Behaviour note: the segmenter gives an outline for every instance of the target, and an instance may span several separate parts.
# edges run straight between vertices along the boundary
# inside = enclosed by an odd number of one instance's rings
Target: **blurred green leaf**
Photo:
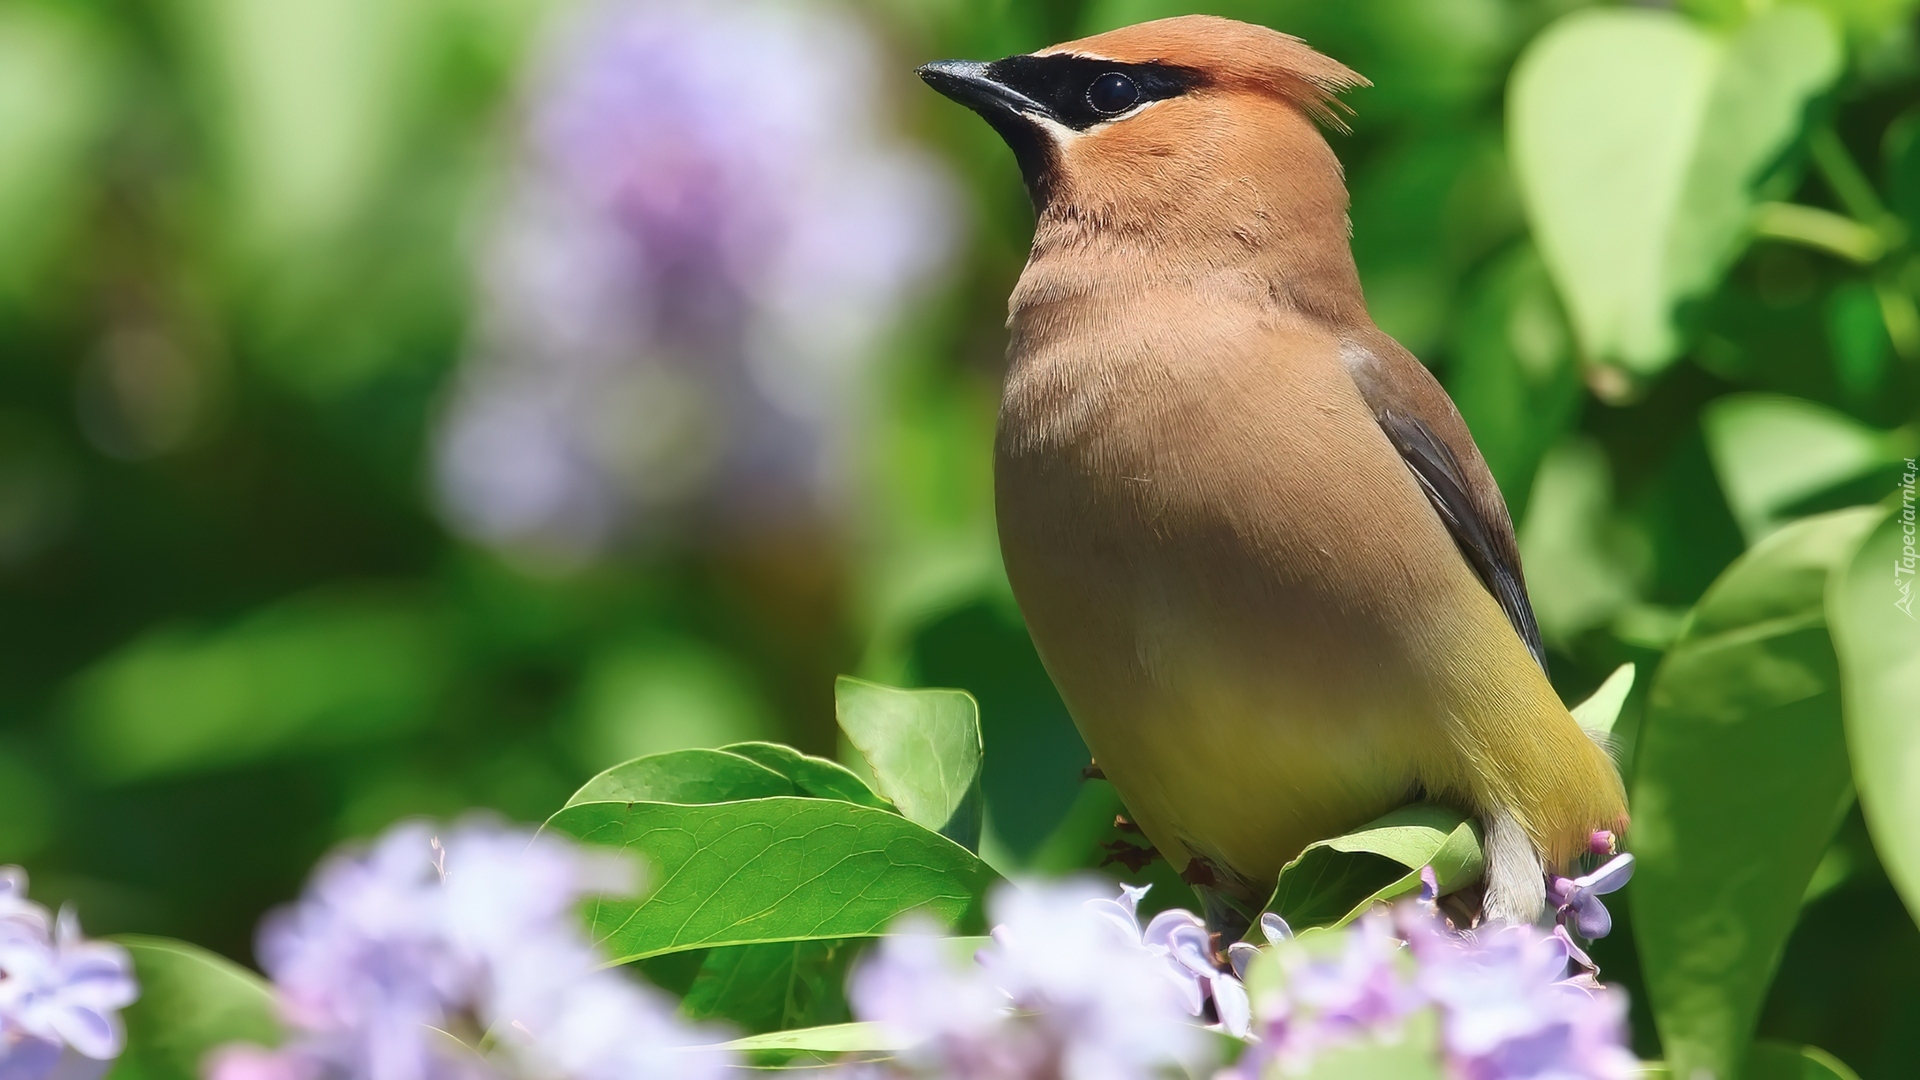
[[[1793,0],[1828,15],[1836,25],[1844,29],[1857,48],[1870,49],[1909,18],[1916,8],[1916,0]],[[1747,21],[1759,7],[1748,0],[1680,0],[1678,8],[1709,23],[1735,28]]]
[[[128,935],[112,939],[131,953],[141,996],[122,1013],[128,1036],[126,1049],[108,1074],[109,1080],[200,1080],[206,1055],[224,1044],[236,1042],[273,1046],[282,1039],[277,1007],[270,988],[259,976],[222,957],[185,942],[162,938]]]
[[[1422,1011],[1409,1020],[1410,1034],[1399,1039],[1339,1046],[1316,1055],[1307,1069],[1297,1075],[1303,1080],[1440,1080],[1447,1075],[1438,1048],[1437,1023],[1431,1011]]]
[[[52,787],[47,777],[12,749],[8,742],[0,740],[0,863],[17,863],[40,853],[52,837],[56,826]]]
[[[1827,606],[1843,683],[1843,709],[1855,783],[1878,857],[1907,906],[1920,920],[1920,782],[1920,637],[1920,621],[1916,621],[1916,545],[1915,502],[1910,494],[1903,505],[1879,524],[1830,587]],[[1905,480],[1915,482],[1910,467]]]
[[[893,810],[892,805],[876,794],[853,772],[836,762],[804,754],[785,745],[765,742],[733,743],[720,749],[749,759],[784,776],[792,782],[798,795],[842,800],[878,809]]]
[[[306,254],[356,221],[401,145],[400,138],[424,73],[422,49],[430,5],[369,0],[278,0],[266,5],[243,0],[171,0],[169,8],[199,107],[224,173],[222,208],[230,215],[228,226],[243,255],[279,261]]]
[[[907,1048],[908,1044],[884,1026],[874,1022],[852,1022],[753,1035],[731,1041],[724,1046],[740,1053],[757,1056],[769,1053],[790,1055],[801,1053],[826,1054],[891,1054]]]
[[[1711,289],[1740,251],[1755,204],[1754,185],[1799,132],[1807,104],[1840,74],[1843,56],[1828,19],[1806,7],[1781,5],[1765,9],[1726,35],[1715,34],[1670,11],[1593,8],[1566,16],[1534,39],[1516,64],[1509,92],[1509,136],[1513,159],[1535,237],[1569,307],[1578,334],[1589,355],[1644,374],[1658,371],[1678,356],[1683,343],[1673,318],[1677,304]]]
[[[1485,872],[1479,825],[1457,811],[1427,802],[1400,808],[1350,833],[1311,845],[1281,871],[1273,896],[1264,908],[1283,917],[1296,931],[1313,927],[1344,925],[1377,904],[1418,890],[1420,869],[1433,865],[1442,895],[1478,881]]]
[[[745,757],[717,750],[691,749],[646,756],[612,767],[589,780],[566,802],[568,806],[591,802],[649,802],[703,804],[801,794],[787,777]]]
[[[841,729],[873,770],[874,788],[911,821],[944,834],[971,850],[977,847],[984,806],[980,791],[983,750],[977,705],[971,695],[959,690],[894,688],[842,675],[835,683],[836,712]]]
[[[107,126],[113,70],[108,49],[99,30],[74,12],[43,5],[13,4],[0,8],[0,293],[21,291],[31,285],[35,274],[94,189],[100,173],[88,159]]]
[[[1729,1075],[1745,1055],[1758,1013],[1816,866],[1852,799],[1836,663],[1826,624],[1825,597],[1829,574],[1844,566],[1877,513],[1856,509],[1805,519],[1765,538],[1729,568],[1701,599],[1655,676],[1637,745],[1629,844],[1639,863],[1628,897],[1646,985],[1665,1049],[1677,1075]]]
[[[1828,338],[1834,355],[1836,380],[1849,399],[1856,401],[1869,400],[1887,371],[1892,354],[1892,343],[1887,330],[1878,293],[1866,282],[1847,282],[1836,288],[1829,299],[1826,312]]]
[[[1843,1062],[1819,1048],[1768,1041],[1755,1042],[1740,1080],[1859,1080],[1857,1074]]]
[[[1632,663],[1623,664],[1582,703],[1573,707],[1570,712],[1581,727],[1591,733],[1604,737],[1612,734],[1622,709],[1634,685],[1636,670]]]
[[[1525,518],[1520,521],[1517,535],[1532,605],[1546,641],[1565,647],[1586,630],[1607,623],[1638,599],[1646,555],[1639,537],[1615,513],[1611,465],[1599,444],[1587,438],[1573,438],[1555,447],[1540,463]]]
[[[1709,452],[1729,506],[1750,544],[1781,524],[1795,504],[1902,459],[1908,440],[1903,432],[1883,433],[1829,408],[1797,398],[1758,393],[1726,395],[1709,402],[1701,418]]]
[[[623,848],[644,857],[659,887],[640,901],[598,900],[592,908],[593,935],[619,963],[684,949],[766,942],[874,936],[907,912],[920,912],[940,923],[965,929],[980,925],[983,895],[997,876],[967,850],[897,814],[829,799],[770,798],[699,806],[652,803],[584,803],[565,808],[550,818],[547,826],[587,842]]]
[[[1920,232],[1920,104],[1907,109],[1888,126],[1883,140],[1890,208],[1904,218],[1909,228]]]
[[[857,950],[852,942],[839,940],[766,943],[715,949],[708,953],[682,1001],[681,1012],[693,1019],[722,1021],[754,1033],[845,1023],[851,1016],[844,992],[847,970]]]
[[[650,633],[637,640],[620,640],[596,651],[582,677],[570,733],[582,761],[595,767],[657,753],[758,739],[772,733],[775,726],[767,705],[757,691],[755,674],[730,653],[696,639]]]
[[[168,627],[149,632],[79,675],[72,691],[72,733],[91,770],[103,781],[118,782],[235,765],[297,752],[352,745],[415,730],[428,721],[449,677],[449,665],[435,614],[416,600],[367,592],[342,592],[301,597],[265,608],[221,630]]]
[[[1447,390],[1462,414],[1506,498],[1514,520],[1525,520],[1539,462],[1575,421],[1585,395],[1572,338],[1561,304],[1535,246],[1527,242],[1500,258],[1471,286],[1444,373]]]

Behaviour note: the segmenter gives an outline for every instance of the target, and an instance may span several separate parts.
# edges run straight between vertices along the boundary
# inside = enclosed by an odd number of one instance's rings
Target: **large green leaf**
[[[645,756],[617,765],[593,777],[569,799],[567,805],[601,801],[700,804],[801,794],[789,778],[746,757],[718,750],[690,749]]]
[[[748,758],[788,778],[794,784],[797,794],[821,798],[837,799],[880,809],[893,809],[890,803],[873,792],[869,786],[850,770],[836,762],[804,754],[785,745],[765,742],[744,742],[724,746],[722,750]]]
[[[1785,4],[1771,7],[1725,35],[1712,32],[1671,11],[1603,7],[1574,12],[1536,37],[1517,62],[1511,82],[1508,115],[1511,154],[1534,235],[1569,309],[1578,336],[1590,356],[1644,373],[1658,371],[1678,355],[1683,344],[1673,318],[1677,305],[1712,288],[1744,244],[1756,203],[1755,184],[1798,134],[1807,104],[1841,72],[1842,50],[1830,22],[1810,9]]]
[[[1843,574],[1836,575],[1829,593],[1829,616],[1843,681],[1842,701],[1854,779],[1876,852],[1910,911],[1920,918],[1920,725],[1920,613],[1916,611],[1917,531],[1914,503],[1909,501],[1880,524],[1860,548]]]
[[[213,953],[182,941],[144,936],[123,936],[112,939],[131,953],[141,997],[121,1014],[127,1026],[128,1045],[109,1075],[111,1080],[199,1080],[203,1060],[210,1051],[231,1042],[276,1045],[281,1039],[281,1031],[271,990],[257,975]]]
[[[855,937],[878,934],[902,914],[918,911],[944,924],[966,928],[980,925],[983,895],[997,877],[981,860],[949,840],[893,813],[834,800],[783,797],[695,806],[658,803],[594,802],[568,806],[549,819],[548,826],[588,842],[625,848],[645,858],[658,885],[641,901],[597,900],[592,910],[593,935],[611,956],[622,962],[685,949],[764,942]]]
[[[839,725],[873,771],[875,789],[894,804],[909,820],[942,833],[971,850],[977,847],[984,807],[979,785],[983,752],[976,701],[964,691],[941,689],[898,689],[842,675],[834,686]]]
[[[1805,519],[1768,536],[1729,568],[1702,598],[1655,676],[1637,746],[1629,843],[1640,862],[1628,897],[1651,1004],[1675,1075],[1729,1075],[1746,1052],[1756,1018],[1812,874],[1852,797],[1840,707],[1837,665],[1827,630],[1824,600],[1829,573],[1845,564],[1877,513],[1856,509]]]
[[[1296,929],[1343,925],[1377,904],[1418,890],[1420,869],[1432,865],[1443,894],[1478,881],[1485,871],[1479,826],[1457,811],[1425,802],[1400,808],[1350,833],[1311,845],[1281,871],[1274,893],[1264,909],[1278,914]]]
[[[1750,543],[1791,516],[1795,504],[1878,469],[1898,463],[1910,446],[1907,432],[1881,432],[1830,408],[1797,398],[1757,393],[1728,395],[1712,401],[1703,412],[1702,423],[1710,455],[1729,506]]]

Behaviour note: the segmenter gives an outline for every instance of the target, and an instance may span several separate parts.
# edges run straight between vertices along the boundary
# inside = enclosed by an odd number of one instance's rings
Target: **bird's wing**
[[[1411,471],[1458,545],[1543,670],[1547,667],[1544,647],[1527,593],[1514,531],[1503,497],[1456,408],[1429,371],[1402,347],[1380,331],[1344,340],[1340,355],[1378,423]]]

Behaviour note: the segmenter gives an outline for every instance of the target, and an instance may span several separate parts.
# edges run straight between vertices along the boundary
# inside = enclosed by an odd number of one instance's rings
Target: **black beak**
[[[947,97],[968,107],[990,121],[1004,120],[1023,115],[1050,116],[1050,111],[1041,103],[1013,89],[994,77],[991,64],[977,61],[948,60],[930,63],[918,68],[918,74],[926,83]]]

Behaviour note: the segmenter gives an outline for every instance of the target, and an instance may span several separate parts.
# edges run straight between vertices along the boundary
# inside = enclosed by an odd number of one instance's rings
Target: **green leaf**
[[[851,1018],[844,991],[847,970],[858,950],[854,942],[843,940],[764,943],[715,949],[708,953],[683,999],[681,1009],[690,1019],[723,1021],[755,1033],[841,1023]]]
[[[1803,520],[1772,534],[1732,565],[1703,596],[1655,676],[1638,741],[1632,800],[1634,821],[1627,838],[1639,864],[1627,896],[1651,1004],[1674,1074],[1729,1076],[1745,1054],[1761,1005],[1816,867],[1852,798],[1835,657],[1827,630],[1824,599],[1830,571],[1843,567],[1877,513],[1853,509]]]
[[[892,802],[909,821],[943,833],[970,850],[976,850],[984,805],[979,788],[983,750],[976,701],[964,691],[941,689],[902,690],[842,675],[834,685],[839,725],[872,769],[877,792]]]
[[[1832,1055],[1818,1048],[1768,1041],[1758,1041],[1753,1047],[1740,1080],[1860,1080],[1854,1071]]]
[[[1281,871],[1275,891],[1264,909],[1278,914],[1297,930],[1320,926],[1341,926],[1377,904],[1419,890],[1419,870],[1432,864],[1443,895],[1480,880],[1485,869],[1478,824],[1455,810],[1425,802],[1400,808],[1348,834],[1311,845]]]
[[[1750,544],[1791,517],[1794,505],[1867,473],[1900,462],[1907,443],[1903,433],[1880,432],[1830,408],[1800,399],[1770,394],[1731,394],[1708,403],[1702,418],[1709,452],[1730,508]]]
[[[695,806],[658,803],[593,802],[569,806],[550,818],[547,826],[588,842],[624,848],[645,858],[659,886],[641,901],[599,899],[592,909],[593,936],[619,963],[685,949],[764,942],[872,936],[908,912],[921,912],[940,924],[965,928],[980,926],[983,895],[998,877],[974,855],[946,839],[893,813],[833,800],[783,797]]]
[[[1622,665],[1587,699],[1569,711],[1584,730],[1599,736],[1610,736],[1613,732],[1621,711],[1633,687],[1636,672],[1635,665],[1628,663]]]
[[[1880,523],[1833,582],[1828,597],[1828,610],[1842,678],[1846,736],[1862,809],[1879,858],[1910,912],[1920,918],[1920,787],[1920,723],[1920,621],[1916,621],[1916,530],[1914,501],[1910,496],[1903,506]],[[1909,468],[1905,480],[1914,482],[1914,470]]]
[[[268,1046],[279,1044],[281,1031],[271,990],[260,977],[225,958],[185,942],[162,938],[130,935],[113,938],[131,954],[141,996],[122,1013],[128,1033],[127,1050],[114,1064],[108,1080],[199,1080],[203,1060],[210,1051],[233,1041]]]
[[[763,742],[741,742],[722,747],[724,751],[745,757],[788,778],[799,795],[840,800],[891,811],[893,806],[875,793],[858,775],[836,762],[804,754],[785,745]]]
[[[1515,65],[1509,93],[1509,139],[1512,158],[1532,229],[1588,355],[1646,375],[1662,369],[1684,346],[1674,320],[1676,306],[1713,288],[1745,243],[1756,201],[1755,185],[1800,131],[1807,103],[1838,77],[1844,56],[1829,20],[1804,7],[1777,4],[1725,34],[1716,34],[1671,11],[1615,8],[1578,10],[1536,36]]]
[[[645,756],[617,765],[593,777],[568,800],[567,806],[590,802],[654,802],[688,804],[702,804],[800,794],[789,778],[741,755],[718,750],[692,749]]]

